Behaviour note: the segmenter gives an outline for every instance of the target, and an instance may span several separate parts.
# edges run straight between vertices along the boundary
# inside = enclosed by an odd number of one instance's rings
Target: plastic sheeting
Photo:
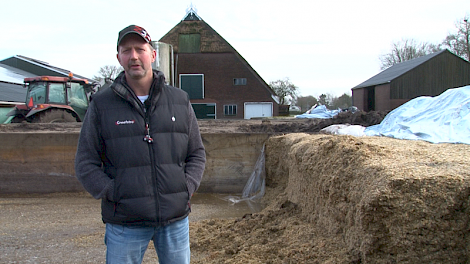
[[[416,98],[402,105],[389,113],[380,124],[368,127],[364,131],[365,135],[370,136],[384,136],[401,139],[419,140],[423,140],[434,143],[461,143],[470,144],[470,86],[464,86],[466,87],[450,89],[438,96],[434,97],[424,96]]]
[[[265,193],[265,145],[263,145],[261,152],[256,163],[253,171],[242,193],[242,198],[253,200],[259,199],[263,197]]]
[[[331,125],[327,127],[320,130],[321,133],[331,134],[340,135],[349,135],[359,137],[364,136],[364,133],[365,127],[358,125],[340,124],[336,124],[338,125]]]
[[[243,201],[255,201],[260,199],[264,196],[265,192],[265,146],[263,145],[261,152],[258,158],[253,171],[246,184],[243,190],[241,197],[231,196],[225,197],[225,200],[232,201],[230,202],[237,203]]]
[[[328,119],[333,117],[337,115],[342,110],[331,110],[327,109],[325,105],[320,105],[311,109],[305,113],[300,115],[294,116],[297,118],[315,118]]]

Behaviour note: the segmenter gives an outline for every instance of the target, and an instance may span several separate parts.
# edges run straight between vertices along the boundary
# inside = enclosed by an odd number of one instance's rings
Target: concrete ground
[[[94,199],[86,193],[59,193],[61,194],[11,195],[0,197],[0,239],[0,263],[105,263],[104,226],[101,220],[100,209],[100,201]],[[240,217],[247,213],[254,212],[245,203],[234,204],[223,200],[224,195],[206,194],[196,194],[192,202],[192,212],[190,216],[190,222],[214,218],[231,218]],[[144,263],[156,263],[156,254],[151,244],[144,258]]]

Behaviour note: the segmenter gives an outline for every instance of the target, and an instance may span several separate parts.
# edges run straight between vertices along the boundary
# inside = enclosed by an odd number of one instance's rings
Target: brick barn
[[[205,119],[245,119],[278,116],[278,104],[276,95],[270,87],[238,52],[222,37],[211,27],[199,17],[192,7],[187,13],[184,19],[158,41],[169,44],[173,47],[174,69],[174,85],[188,92],[192,104],[198,118]]]

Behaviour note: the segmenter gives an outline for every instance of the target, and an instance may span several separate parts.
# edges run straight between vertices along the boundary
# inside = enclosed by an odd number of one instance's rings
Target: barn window
[[[180,34],[179,36],[178,51],[180,53],[199,53],[200,51],[200,45],[201,39],[200,34]]]
[[[203,99],[204,97],[204,75],[202,74],[181,74],[180,77],[180,88],[185,91],[189,94],[190,99]]]
[[[224,105],[224,115],[229,116],[233,116],[237,114],[237,105]]]
[[[247,83],[247,82],[246,78],[234,78],[233,81],[234,85],[246,85]]]

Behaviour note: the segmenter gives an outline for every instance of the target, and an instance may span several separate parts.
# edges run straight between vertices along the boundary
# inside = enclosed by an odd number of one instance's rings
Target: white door
[[[272,108],[272,104],[271,102],[268,102],[264,103],[245,103],[244,106],[244,119],[258,118],[267,117],[272,117],[272,112],[273,114]]]

